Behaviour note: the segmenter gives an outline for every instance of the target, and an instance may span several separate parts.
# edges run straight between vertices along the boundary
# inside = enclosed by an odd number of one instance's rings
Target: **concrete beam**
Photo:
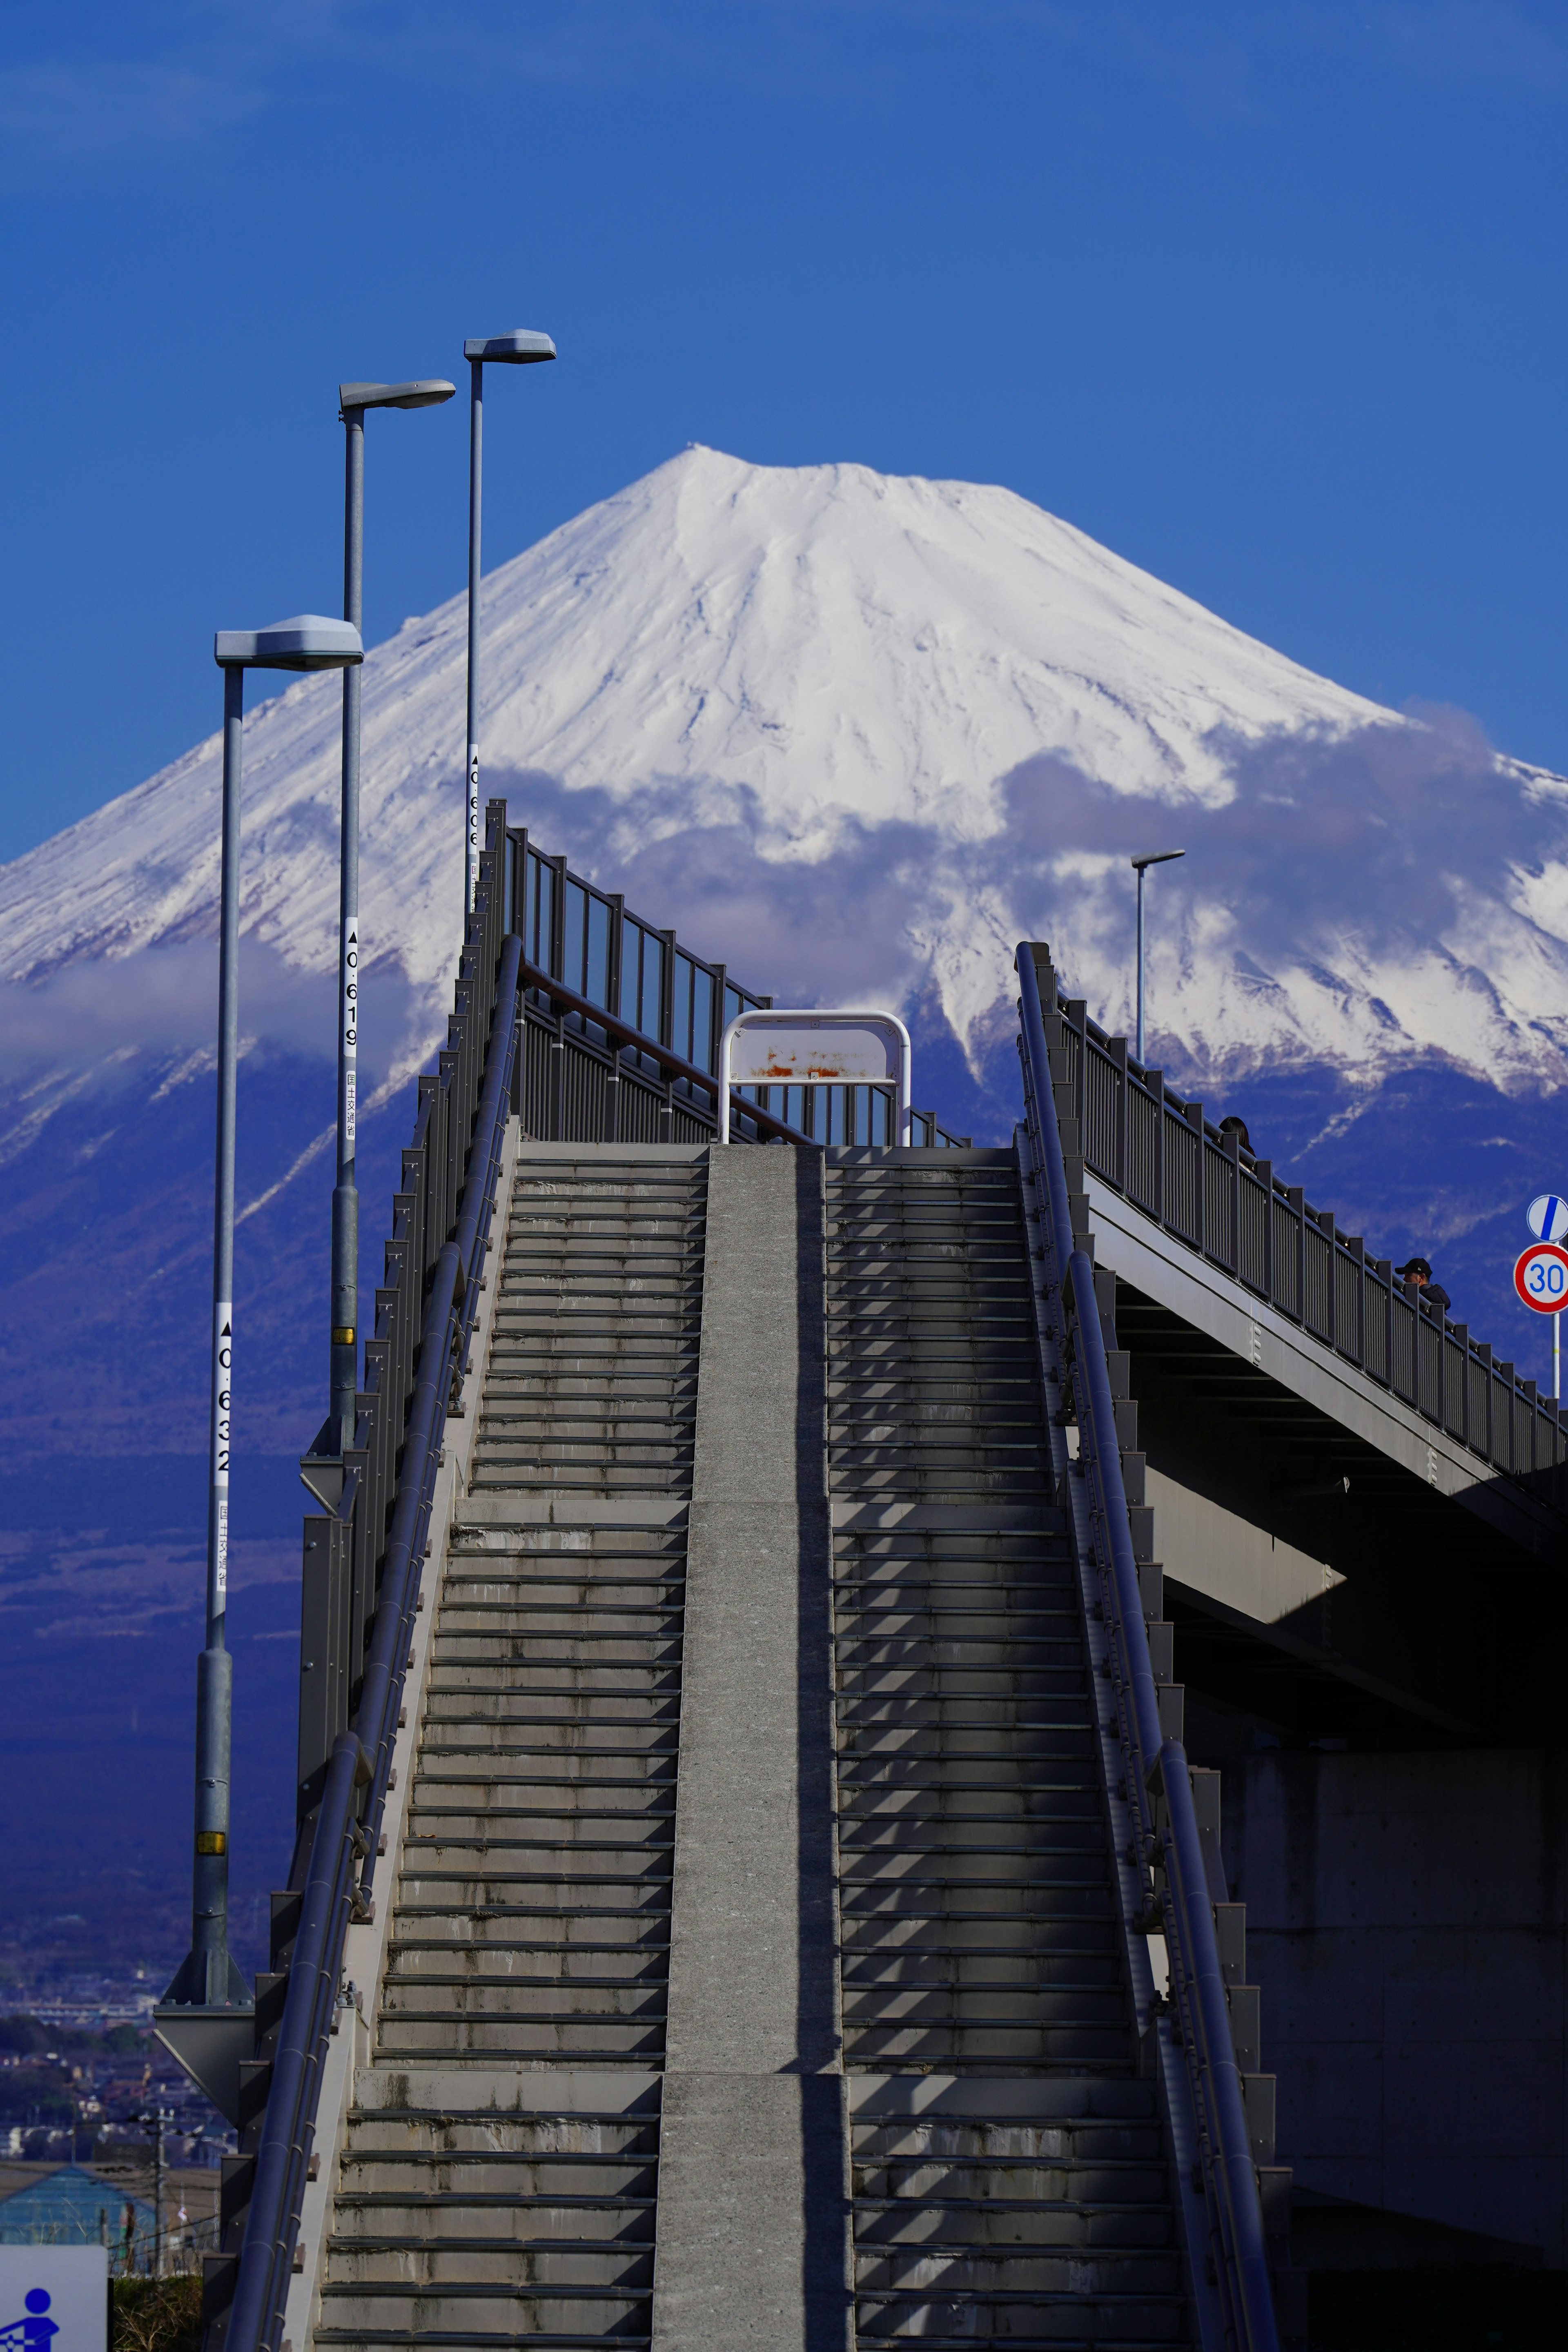
[[[1274,1625],[1310,1606],[1345,1580],[1332,1567],[1173,1475],[1156,1469],[1151,1462],[1145,1469],[1145,1499],[1154,1507],[1159,1552],[1168,1576],[1264,1625]]]
[[[701,1340],[689,1546],[667,2043],[652,2334],[655,2352],[846,2352],[850,2341],[847,2133],[838,2011],[831,1693],[831,1534],[826,1477],[825,1216],[821,1155],[809,1150],[715,1147],[710,1153]]]

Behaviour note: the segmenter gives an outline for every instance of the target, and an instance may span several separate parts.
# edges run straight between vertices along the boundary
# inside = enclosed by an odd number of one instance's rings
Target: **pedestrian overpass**
[[[901,1149],[878,1087],[752,1090],[719,1149],[713,1071],[724,1022],[761,998],[540,851],[493,802],[447,1047],[419,1087],[349,1454],[307,1461],[297,1843],[237,2095],[241,2138],[205,2285],[209,2352],[334,2347],[705,2347],[1305,2345],[1309,2273],[1470,2262],[1561,2267],[1562,2021],[1467,2025],[1468,1978],[1422,2016],[1358,2024],[1376,1940],[1384,1989],[1426,1938],[1468,1935],[1470,1975],[1505,1948],[1532,1789],[1558,1786],[1565,1444],[1555,1407],[1129,1054],[1060,992],[1045,947],[1019,950],[1020,1124],[1007,1149],[973,1149],[925,1111]],[[1501,2228],[1485,2160],[1555,2048],[1557,2089],[1533,2095],[1541,2158]],[[1429,1894],[1432,1916],[1375,1917],[1392,1843]],[[1333,2070],[1380,2068],[1381,2120],[1333,2143],[1350,2088]],[[1513,1901],[1540,1945],[1563,1919],[1540,1855]],[[1390,2087],[1410,2050],[1429,2062],[1427,2099]]]

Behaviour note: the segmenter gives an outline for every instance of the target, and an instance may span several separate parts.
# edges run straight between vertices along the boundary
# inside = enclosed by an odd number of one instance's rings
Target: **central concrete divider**
[[[840,2352],[851,2343],[848,2150],[838,1995],[831,1675],[831,1531],[826,1481],[823,1160],[813,1150],[716,1149],[711,1151],[689,1538],[653,2330],[655,2352],[756,2347],[777,2352]]]

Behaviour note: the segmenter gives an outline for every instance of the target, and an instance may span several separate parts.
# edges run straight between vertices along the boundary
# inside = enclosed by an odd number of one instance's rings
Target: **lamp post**
[[[1136,978],[1136,1031],[1135,1057],[1142,1066],[1145,1057],[1144,982],[1145,968],[1144,879],[1148,866],[1182,858],[1186,853],[1181,849],[1170,852],[1147,854],[1132,857],[1130,862],[1137,875]]]
[[[550,335],[535,331],[520,330],[496,337],[466,339],[463,351],[471,369],[467,742],[467,793],[465,871],[465,911],[473,911],[479,851],[479,632],[482,485],[483,370],[486,362],[524,365],[555,360],[557,351]]]
[[[357,1037],[362,949],[358,907],[359,786],[362,675],[358,664],[344,667],[342,750],[340,1014],[338,1039],[337,1175],[332,1199],[329,1418],[315,1452],[341,1456],[353,1443],[358,1361],[357,1333],[358,1278],[356,1149]],[[344,619],[363,634],[363,418],[371,408],[415,409],[441,404],[454,396],[456,386],[447,380],[421,380],[393,385],[355,382],[340,385],[340,412],[345,434]]]
[[[303,671],[344,667],[363,658],[359,630],[345,621],[302,614],[255,632],[217,632],[214,656],[225,674],[216,1148],[205,1645],[198,1660],[192,1948],[153,2016],[161,2039],[232,2121],[239,2058],[250,2055],[251,2008],[248,1987],[227,1950],[227,1903],[232,1662],[226,1646],[231,1418],[236,1091],[238,1035],[237,978],[243,687],[247,667]]]

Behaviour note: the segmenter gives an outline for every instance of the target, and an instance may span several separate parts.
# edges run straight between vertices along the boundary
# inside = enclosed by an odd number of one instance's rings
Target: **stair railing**
[[[742,986],[725,964],[702,958],[671,929],[659,927],[534,843],[525,827],[507,827],[504,870],[506,925],[524,940],[526,1007],[513,1101],[527,1134],[541,1141],[701,1144],[712,1139],[717,1122],[715,1091],[721,1039],[729,1022],[743,1011],[766,1009],[774,1000]],[[889,1087],[823,1083],[801,1087],[759,1087],[736,1111],[734,1138],[857,1145],[886,1143],[895,1131],[894,1090]],[[969,1139],[950,1132],[931,1112],[914,1112],[910,1139],[919,1147],[964,1146]],[[777,1115],[798,1108],[805,1129]]]
[[[1158,1871],[1165,1881],[1159,1899],[1169,1960],[1171,1996],[1192,2094],[1209,2246],[1188,2248],[1194,2266],[1211,2265],[1229,2342],[1239,2352],[1279,2352],[1265,2231],[1185,1748],[1179,1739],[1164,1737],[1132,1543],[1109,1369],[1090,1257],[1074,1233],[1066,1167],[1034,956],[1027,941],[1017,950],[1026,1126],[1036,1164],[1044,1180],[1043,1250],[1065,1360],[1070,1360],[1081,1472],[1086,1486],[1100,1594],[1111,1645],[1110,1664],[1141,1880]]]
[[[608,1144],[646,1140],[705,1143],[715,1139],[718,1127],[717,1081],[712,1073],[525,958],[521,971],[525,999],[523,1063],[514,1087],[514,1104],[525,1115],[525,1129],[540,1140],[577,1140]],[[884,1130],[895,1131],[894,1088],[873,1085],[830,1087],[825,1085],[802,1088],[733,1087],[732,1139],[811,1145],[818,1139],[763,1105],[755,1096],[795,1092],[819,1100],[834,1092],[882,1097]],[[658,1133],[639,1138],[623,1106],[625,1098],[646,1084],[637,1064],[651,1063],[659,1073]],[[949,1131],[932,1112],[911,1112],[911,1134],[918,1146],[964,1148],[970,1139]],[[534,1067],[541,1045],[548,1057],[548,1076]]]
[[[371,1888],[447,1412],[468,1360],[510,1101],[522,943],[512,934],[502,946],[483,1083],[455,1232],[437,1251],[426,1305],[413,1397],[397,1472],[396,1496],[375,1605],[374,1634],[353,1723],[335,1741],[316,1818],[260,2132],[234,2296],[224,2334],[225,2352],[279,2352],[325,2054],[342,1973],[345,1934],[351,1920],[373,1916]]]

